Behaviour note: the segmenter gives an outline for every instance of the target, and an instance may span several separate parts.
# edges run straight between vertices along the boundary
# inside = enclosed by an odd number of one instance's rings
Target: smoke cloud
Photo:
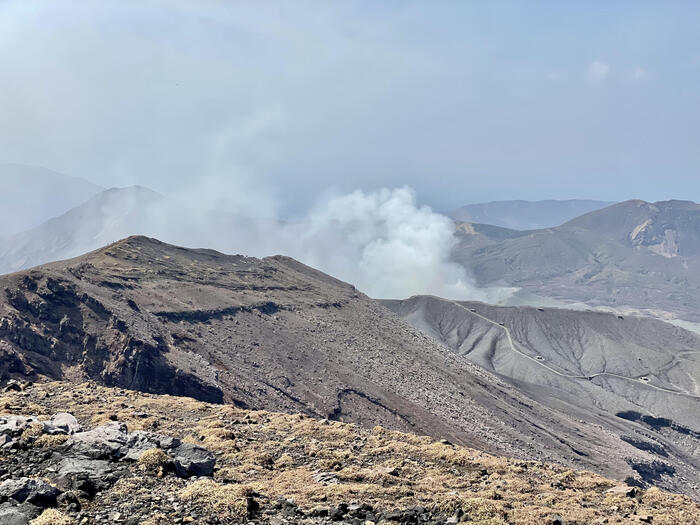
[[[325,195],[304,213],[283,220],[272,191],[245,172],[239,177],[229,177],[227,185],[221,185],[218,178],[194,178],[192,187],[164,196],[143,187],[114,188],[100,193],[83,204],[33,230],[0,239],[0,271],[14,271],[55,260],[71,258],[131,235],[148,235],[170,243],[189,247],[215,249],[225,253],[238,253],[260,257],[277,254],[287,255],[356,286],[362,291],[375,298],[403,298],[418,294],[431,294],[454,299],[469,299],[497,302],[510,295],[511,289],[479,289],[463,268],[449,259],[456,242],[454,223],[448,218],[417,202],[416,192],[408,187]]]
[[[247,197],[244,210],[229,208],[202,208],[198,199],[166,199],[155,204],[147,224],[141,229],[163,240],[189,246],[214,248],[228,253],[243,253],[260,257],[275,254],[289,255],[308,265],[353,284],[373,298],[403,298],[418,294],[431,294],[454,299],[498,301],[511,294],[511,289],[479,289],[462,266],[450,261],[450,254],[456,242],[453,223],[449,218],[417,204],[415,192],[408,187],[370,191],[357,190],[349,194],[327,196],[321,199],[305,214],[292,220],[284,221],[275,216],[273,200],[259,189],[239,188]],[[256,217],[249,215],[255,208],[261,213]]]

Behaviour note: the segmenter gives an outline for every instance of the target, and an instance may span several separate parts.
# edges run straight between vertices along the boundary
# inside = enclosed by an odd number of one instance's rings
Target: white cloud
[[[645,69],[641,67],[637,67],[633,70],[632,75],[632,79],[637,82],[639,82],[648,79],[650,76],[650,72]]]
[[[594,61],[589,65],[586,76],[588,82],[592,84],[599,84],[605,80],[609,76],[611,69],[609,65],[603,62],[599,61]]]

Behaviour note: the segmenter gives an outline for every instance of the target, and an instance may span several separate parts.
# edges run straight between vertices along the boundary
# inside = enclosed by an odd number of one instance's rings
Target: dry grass
[[[39,448],[45,448],[47,449],[56,448],[64,444],[69,438],[69,436],[64,434],[58,434],[54,435],[44,434],[39,437],[34,441],[33,446]]]
[[[416,504],[449,516],[460,509],[469,517],[464,522],[470,525],[542,525],[554,514],[575,525],[599,523],[639,524],[638,516],[650,514],[655,525],[700,525],[700,506],[686,498],[650,488],[635,499],[605,492],[617,483],[594,474],[533,461],[521,461],[492,456],[475,450],[438,443],[426,437],[389,431],[380,427],[366,431],[352,425],[261,411],[248,411],[229,406],[217,406],[182,398],[144,394],[89,385],[69,386],[60,382],[31,388],[51,391],[52,395],[41,401],[43,414],[67,409],[84,422],[114,414],[132,430],[148,425],[164,433],[204,446],[216,454],[218,470],[214,479],[190,482],[179,493],[183,500],[208,509],[232,521],[243,519],[247,511],[247,497],[255,491],[263,501],[290,498],[304,511],[356,501],[370,504],[380,511],[406,508]],[[112,494],[123,489],[125,498],[138,489],[123,479],[112,490]],[[154,451],[153,458],[143,459],[147,464],[160,461]],[[162,525],[155,515],[146,525]],[[35,399],[31,396],[25,402],[30,405]],[[18,397],[8,402],[18,404]]]
[[[26,444],[34,442],[38,438],[43,434],[44,428],[42,423],[31,423],[23,432],[20,438],[21,442]]]
[[[30,525],[75,525],[76,521],[55,509],[47,509],[40,516],[30,521]]]
[[[240,485],[222,485],[210,480],[199,480],[192,483],[179,494],[183,501],[195,502],[206,507],[220,518],[231,520],[242,520],[246,518],[247,514],[247,497],[250,492],[248,487]]]
[[[145,470],[149,472],[162,474],[164,470],[173,460],[163,450],[156,448],[144,451],[140,456],[137,463],[145,469]]]

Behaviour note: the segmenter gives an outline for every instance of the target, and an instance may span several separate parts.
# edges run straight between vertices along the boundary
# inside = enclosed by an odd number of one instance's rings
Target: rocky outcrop
[[[9,465],[11,469],[0,469],[0,506],[0,523],[25,525],[45,509],[60,507],[77,517],[81,507],[80,501],[90,501],[100,493],[109,489],[121,479],[129,478],[145,452],[157,450],[162,454],[158,475],[171,475],[183,478],[213,476],[216,459],[212,453],[200,446],[184,443],[177,439],[156,433],[143,431],[128,432],[125,423],[112,422],[84,431],[75,417],[68,413],[58,413],[47,419],[18,415],[0,417],[0,448],[9,451],[16,460]],[[43,474],[44,478],[16,476],[28,470]]]

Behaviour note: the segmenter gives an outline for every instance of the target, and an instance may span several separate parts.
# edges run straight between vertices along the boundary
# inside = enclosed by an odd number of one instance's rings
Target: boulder
[[[18,503],[28,503],[41,508],[52,507],[56,505],[56,500],[61,491],[44,481],[28,478],[21,478],[16,480],[11,479],[0,484],[0,501],[4,501],[12,500]]]
[[[37,512],[24,512],[24,508],[6,503],[7,504],[0,505],[0,523],[4,525],[27,525],[35,516]]]
[[[18,381],[14,379],[13,379],[9,381],[8,381],[4,387],[2,392],[20,392],[24,390],[24,385]]]
[[[142,431],[136,431],[127,435],[127,445],[128,451],[124,458],[125,460],[137,461],[143,452],[150,449],[159,448],[167,451],[182,445],[178,439],[150,432]]]
[[[22,434],[22,433],[30,424],[38,422],[38,419],[32,417],[16,416],[4,416],[0,418],[0,435],[8,435],[11,437],[16,437]]]
[[[69,443],[72,452],[87,458],[101,460],[111,459],[114,460],[124,457],[128,452],[128,448],[127,444],[128,440],[127,428],[125,423],[113,422],[101,426],[89,431],[79,432],[73,435]]]
[[[46,422],[44,425],[45,432],[49,434],[66,434],[71,435],[81,431],[81,427],[76,418],[72,415],[68,413],[58,413],[52,417],[50,421]]]
[[[126,469],[106,460],[97,460],[86,458],[65,457],[57,466],[57,473],[55,479],[57,486],[64,490],[72,490],[91,499],[98,492],[108,489],[122,476],[126,473]]]
[[[209,476],[213,475],[215,462],[215,458],[213,454],[207,450],[199,446],[187,443],[183,443],[169,451],[170,454],[173,458],[177,475],[181,477],[202,476]]]

